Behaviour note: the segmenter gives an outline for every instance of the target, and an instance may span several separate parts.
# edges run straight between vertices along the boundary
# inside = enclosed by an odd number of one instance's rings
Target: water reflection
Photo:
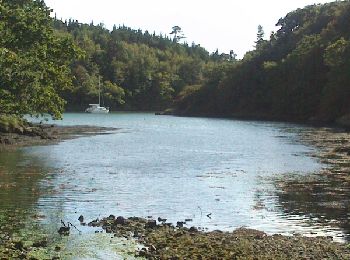
[[[27,154],[20,150],[16,150],[14,151],[0,152],[0,212],[1,216],[0,221],[0,225],[5,225],[9,217],[16,223],[20,223],[27,218],[29,213],[33,214],[37,201],[45,191],[40,185],[40,181],[46,177],[48,170],[42,163],[40,159]],[[20,225],[11,225],[16,229]]]
[[[28,257],[33,257],[33,259],[50,259],[56,257],[64,259],[134,259],[130,255],[135,251],[136,244],[129,241],[124,241],[118,238],[113,238],[108,234],[95,233],[96,229],[80,227],[84,232],[84,237],[78,230],[72,230],[70,237],[61,237],[57,231],[60,226],[61,219],[65,220],[64,209],[65,203],[64,199],[56,201],[43,211],[38,206],[41,200],[58,192],[52,181],[55,176],[60,174],[60,170],[49,167],[46,164],[40,157],[33,154],[26,153],[24,150],[18,149],[19,150],[4,151],[0,152],[0,258],[4,256],[17,259],[20,255],[7,255],[5,247],[9,240],[14,241],[20,241],[26,246],[31,246],[34,242],[43,241],[48,241],[47,246],[30,250]],[[58,251],[57,252],[57,248],[62,248]]]
[[[101,216],[116,215],[146,217],[150,215],[163,217],[172,222],[188,219],[193,219],[189,224],[214,229],[230,230],[242,226],[260,229],[270,233],[289,234],[296,231],[302,233],[313,232],[330,235],[343,233],[338,229],[333,232],[324,226],[320,226],[314,218],[309,222],[309,216],[328,219],[327,226],[334,219],[339,219],[337,227],[349,230],[346,216],[348,187],[334,197],[331,193],[339,186],[298,179],[320,169],[322,165],[306,155],[311,149],[295,142],[300,127],[287,124],[192,118],[156,117],[150,114],[116,114],[104,115],[68,114],[62,124],[94,125],[121,128],[117,133],[74,139],[53,146],[29,147],[9,153],[0,153],[0,214],[14,217],[16,222],[25,218],[27,223],[38,223],[43,230],[59,239],[57,232],[61,219],[77,224],[79,215],[83,214],[87,221]],[[79,227],[87,237],[82,237],[76,232],[61,241],[63,249],[72,250],[68,245],[93,240],[95,230]],[[1,217],[0,224],[12,222],[9,218]],[[292,178],[284,173],[294,171],[299,172]],[[277,193],[274,185],[276,175],[279,179]],[[338,202],[337,207],[332,206],[334,202]],[[96,246],[90,249],[96,252]]]
[[[298,216],[301,218],[307,219],[310,226],[323,226],[328,227],[329,230],[341,228],[345,234],[338,234],[339,240],[345,239],[350,241],[350,214],[349,210],[350,206],[350,187],[348,183],[319,174],[312,174],[307,176],[293,175],[286,176],[282,179],[280,178],[276,181],[278,201],[284,213],[291,216]]]

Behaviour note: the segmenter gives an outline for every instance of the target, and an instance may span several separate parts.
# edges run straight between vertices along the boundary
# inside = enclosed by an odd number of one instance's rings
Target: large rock
[[[341,126],[345,127],[346,129],[350,129],[350,114],[345,114],[347,115],[344,115],[336,120],[336,123]]]

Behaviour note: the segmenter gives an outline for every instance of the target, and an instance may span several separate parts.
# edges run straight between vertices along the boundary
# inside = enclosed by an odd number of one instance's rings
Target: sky
[[[246,51],[252,50],[256,39],[258,25],[262,25],[265,33],[265,38],[268,39],[271,32],[278,29],[275,25],[279,19],[291,11],[311,4],[331,2],[324,0],[216,0],[197,1],[191,0],[103,0],[45,0],[46,4],[53,10],[52,16],[56,13],[57,18],[67,19],[71,18],[82,23],[88,23],[92,21],[96,24],[103,23],[107,29],[112,29],[113,25],[125,25],[134,29],[147,30],[151,33],[170,35],[171,28],[176,25],[181,27],[183,32],[186,37],[185,41],[190,44],[194,42],[212,52],[217,49],[221,52],[229,53],[232,49],[241,59]]]

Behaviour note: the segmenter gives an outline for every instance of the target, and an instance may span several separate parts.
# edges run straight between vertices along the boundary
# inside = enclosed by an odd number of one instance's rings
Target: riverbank
[[[325,165],[320,171],[306,175],[290,174],[286,174],[275,180],[277,197],[284,211],[291,215],[299,215],[304,216],[316,225],[321,225],[342,230],[343,234],[338,236],[339,240],[350,241],[350,217],[349,219],[350,198],[350,133],[346,132],[341,129],[321,127],[319,128],[305,128],[299,135],[299,142],[315,148],[308,154]]]
[[[158,221],[139,218],[130,218],[116,217],[112,215],[101,220],[92,221],[88,225],[101,227],[108,233],[112,233],[118,237],[134,238],[143,246],[137,251],[135,256],[145,257],[148,259],[350,259],[350,248],[343,244],[334,243],[331,238],[325,237],[307,238],[309,237],[296,236],[268,235],[265,233],[257,230],[242,228],[237,229],[232,232],[227,232],[217,231],[207,232],[201,231],[194,227],[188,228],[183,226],[183,222],[178,222],[176,227],[171,224],[165,222],[166,220],[159,218]]]
[[[22,133],[18,132],[12,132],[8,133],[0,132],[0,150],[11,149],[15,149],[19,147],[39,145],[47,145],[56,144],[62,141],[76,138],[84,136],[89,136],[101,134],[108,134],[118,129],[116,128],[107,127],[87,126],[83,125],[79,126],[60,126],[52,124],[48,125],[44,124],[30,124]]]
[[[127,218],[111,215],[107,218],[97,219],[85,224],[83,215],[79,219],[81,225],[87,225],[94,228],[101,227],[105,233],[110,234],[110,243],[119,239],[136,242],[134,250],[128,249],[128,259],[138,258],[149,259],[350,259],[350,247],[344,244],[333,242],[331,237],[305,237],[298,235],[291,236],[273,235],[268,235],[264,232],[252,229],[240,228],[230,232],[214,231],[208,232],[192,227],[184,227],[184,222],[178,222],[176,226],[161,218],[157,220],[134,217]],[[39,259],[46,258],[44,252],[50,252],[51,247],[50,259],[61,259],[64,255],[63,248],[58,245],[52,245],[48,237],[30,242],[13,239],[4,234],[0,243],[0,248],[6,248],[0,251],[0,259]],[[58,232],[65,229],[61,236],[69,236],[69,231],[74,232],[74,227],[67,228],[63,226]]]
[[[332,128],[342,128],[349,132],[350,130],[350,114],[345,115],[339,118],[331,120],[314,117],[306,119],[289,117],[289,116],[274,115],[269,113],[260,113],[256,112],[252,113],[241,112],[231,113],[219,113],[197,112],[190,112],[181,110],[174,108],[169,108],[162,111],[159,111],[154,114],[159,115],[168,115],[184,117],[194,117],[215,118],[219,118],[232,119],[246,121],[264,121],[294,123],[303,125],[307,125],[317,127],[328,126]]]
[[[321,127],[321,128],[312,129],[311,131],[304,131],[301,135],[301,140],[302,142],[317,148],[317,151],[312,155],[317,158],[323,163],[327,164],[328,168],[321,172],[324,174],[340,180],[350,185],[350,132],[343,131],[342,129]]]

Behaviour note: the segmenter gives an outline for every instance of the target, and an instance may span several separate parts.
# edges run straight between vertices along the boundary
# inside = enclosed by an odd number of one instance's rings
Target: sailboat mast
[[[100,106],[100,75],[99,77],[99,108]]]

